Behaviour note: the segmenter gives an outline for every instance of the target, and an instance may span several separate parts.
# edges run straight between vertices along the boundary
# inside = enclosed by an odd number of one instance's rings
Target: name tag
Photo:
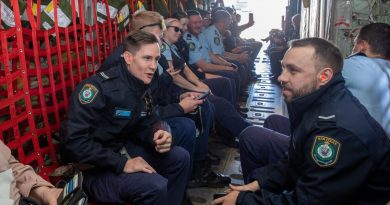
[[[117,118],[130,119],[131,118],[131,114],[132,114],[131,110],[127,109],[118,109],[118,108],[115,110],[114,117]]]

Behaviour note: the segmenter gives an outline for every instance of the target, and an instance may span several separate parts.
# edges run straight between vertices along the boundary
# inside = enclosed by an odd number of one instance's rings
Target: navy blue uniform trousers
[[[182,148],[177,146],[173,147],[171,151],[167,153],[161,154],[147,150],[143,147],[137,144],[129,142],[125,145],[131,157],[135,157],[140,156],[154,168],[158,172],[153,174],[138,172],[129,174],[123,173],[118,175],[109,171],[97,168],[91,171],[85,172],[83,187],[86,192],[89,196],[93,196],[94,200],[105,203],[124,204],[126,203],[148,205],[180,205],[182,201],[187,184],[190,172],[189,168],[190,164],[188,152]]]
[[[232,135],[235,136],[239,136],[239,134],[247,127],[251,124],[244,120],[236,110],[233,105],[223,98],[216,96],[209,96],[208,99],[209,99],[211,103],[213,103],[215,111],[214,113],[216,122]]]
[[[238,97],[240,93],[240,89],[241,81],[239,73],[235,71],[224,70],[222,71],[217,71],[211,72],[209,73],[225,77],[231,79],[231,85],[234,89],[235,87],[235,96]]]
[[[213,94],[219,97],[221,97],[225,99],[234,105],[236,101],[237,98],[236,93],[236,88],[234,80],[231,79],[226,77],[218,77],[220,78],[204,79],[202,80],[211,90]]]
[[[290,139],[289,123],[288,119],[282,116],[274,115],[270,115],[266,120],[264,124],[264,128],[261,127],[251,126],[245,129],[240,135],[239,141],[240,149],[240,156],[243,175],[245,184],[249,182],[248,180],[252,176],[256,175],[256,170],[260,168],[269,164],[275,163],[284,157],[287,153],[289,145]]]

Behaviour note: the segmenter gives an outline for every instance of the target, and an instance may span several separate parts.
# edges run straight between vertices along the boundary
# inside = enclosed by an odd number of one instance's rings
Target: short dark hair
[[[361,28],[357,37],[357,41],[365,40],[370,46],[372,52],[376,54],[379,54],[386,58],[390,58],[390,25],[386,23],[373,23],[365,25]]]
[[[299,39],[291,41],[290,42],[290,48],[303,47],[313,47],[315,51],[313,57],[316,61],[315,65],[318,70],[322,69],[326,67],[332,68],[333,72],[336,74],[340,72],[341,72],[343,65],[343,56],[341,52],[338,47],[337,47],[332,43],[324,39],[318,38],[305,38],[303,39]]]
[[[214,13],[213,13],[212,17],[213,23],[224,21],[230,17],[231,15],[225,10],[218,10]]]
[[[201,16],[201,15],[198,11],[194,10],[188,10],[187,13],[188,18],[192,16]]]
[[[175,13],[172,15],[172,18],[178,19],[179,20],[183,18],[188,18],[187,13],[182,11],[179,11]]]
[[[153,34],[140,30],[134,30],[126,37],[123,43],[124,43],[125,52],[126,51],[128,51],[134,55],[135,55],[142,45],[158,43],[156,44],[160,43],[159,42],[156,36]]]

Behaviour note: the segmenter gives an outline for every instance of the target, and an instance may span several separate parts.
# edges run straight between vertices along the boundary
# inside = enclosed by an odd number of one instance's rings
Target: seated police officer
[[[196,143],[194,155],[194,166],[192,178],[189,184],[189,187],[199,187],[203,186],[212,187],[226,187],[230,182],[230,178],[223,175],[214,173],[211,169],[210,163],[207,159],[208,147],[208,140],[214,117],[212,101],[207,100],[213,96],[209,96],[198,108],[196,118],[192,117],[196,123],[199,131],[199,134],[196,140]],[[174,43],[178,40],[181,35],[181,29],[182,27],[178,19],[168,19],[165,21],[167,29],[164,32],[164,36],[162,40],[161,53],[167,60],[168,67],[164,68],[165,71],[172,69],[180,71],[180,75],[173,75],[173,82],[170,87],[171,94],[180,93],[185,89],[200,92],[208,92],[209,90],[208,86],[204,84],[192,73],[191,69],[189,69]]]
[[[166,92],[171,84],[172,82],[172,77],[168,72],[164,72],[161,65],[157,64],[158,68],[150,85],[153,99],[151,101],[157,113],[159,114],[160,118],[167,122],[171,128],[173,140],[173,145],[181,146],[189,152],[191,160],[194,152],[195,143],[196,135],[195,137],[196,130],[194,121],[185,117],[179,117],[186,113],[191,112],[203,102],[202,100],[197,100],[189,95],[182,95],[180,102],[170,103],[165,100],[171,96]],[[158,12],[148,11],[142,11],[135,14],[132,19],[131,25],[133,30],[141,30],[155,35],[159,41],[163,34],[164,27],[165,27],[162,16]],[[121,62],[124,49],[122,43],[107,57],[100,67],[99,71],[103,71],[107,70]],[[175,99],[180,97],[178,95]]]
[[[341,74],[343,63],[343,58],[339,49],[327,41],[319,38],[308,38],[300,40],[292,41],[282,61],[283,71],[278,79],[282,85],[282,90],[287,106],[290,118],[291,132],[290,145],[288,151],[288,157],[278,162],[261,168],[257,167],[263,152],[259,149],[262,136],[248,138],[242,135],[240,139],[240,152],[243,170],[246,169],[249,184],[241,186],[231,186],[231,191],[227,196],[214,200],[212,204],[317,204],[321,205],[356,204],[384,204],[390,200],[390,140],[388,135],[344,85],[344,80]]]
[[[374,23],[363,26],[360,30],[355,40],[353,51],[354,54],[345,60],[342,74],[345,79],[347,87],[352,93],[366,108],[370,114],[379,122],[389,135],[390,133],[390,105],[389,107],[390,98],[390,25],[386,23]]]
[[[388,89],[390,85],[390,60],[390,43],[390,25],[385,23],[372,23],[364,26],[360,29],[356,37],[351,56],[344,60],[342,74],[345,80],[345,85],[367,110],[372,117],[390,134],[390,108],[388,104],[390,101],[390,90]],[[264,128],[256,127],[250,127],[241,133],[242,152],[246,153],[247,148],[253,145],[253,138],[256,138],[256,143],[260,146],[256,146],[258,157],[255,167],[260,167],[277,161],[282,158],[289,146],[290,124],[288,118],[278,115],[271,115],[264,121]],[[242,159],[241,163],[246,164],[243,168],[243,172],[244,176],[248,175],[249,166],[251,160],[246,157]]]
[[[219,62],[213,62],[208,51],[205,40],[202,34],[202,18],[199,12],[192,10],[187,12],[189,20],[188,25],[188,31],[183,34],[184,39],[187,43],[189,47],[189,64],[193,67],[197,68],[206,74],[206,78],[214,78],[215,75],[222,76],[231,79],[231,88],[235,90],[234,96],[237,97],[239,93],[240,87],[240,78],[237,72],[235,67],[230,63],[221,59]],[[210,72],[212,74],[210,77]]]
[[[160,51],[157,38],[152,34],[139,30],[131,33],[125,38],[123,58],[117,66],[92,76],[81,82],[74,91],[71,97],[68,115],[61,128],[61,155],[65,161],[92,165],[94,167],[86,171],[83,183],[83,188],[91,198],[99,202],[121,204],[125,203],[138,204],[180,204],[187,184],[190,163],[188,152],[179,147],[172,146],[172,138],[167,125],[159,119],[150,101],[151,97],[149,85],[157,68],[157,62],[160,57]]]

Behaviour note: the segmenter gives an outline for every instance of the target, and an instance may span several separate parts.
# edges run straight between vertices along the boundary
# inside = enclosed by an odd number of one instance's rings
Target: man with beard
[[[269,143],[261,139],[263,136],[247,138],[241,134],[240,143],[240,151],[244,176],[248,184],[241,186],[230,186],[230,192],[225,196],[214,200],[211,204],[221,204],[225,205],[236,204],[329,204],[385,204],[390,198],[390,140],[388,135],[344,85],[344,80],[341,74],[343,63],[342,55],[338,48],[325,40],[317,38],[308,38],[291,42],[282,62],[283,71],[278,79],[281,83],[283,90],[283,95],[287,104],[292,135],[289,141],[288,156],[279,162],[262,167],[258,162],[262,159],[260,154],[267,153],[257,148],[265,146],[259,143]],[[271,141],[268,147],[272,147]]]

